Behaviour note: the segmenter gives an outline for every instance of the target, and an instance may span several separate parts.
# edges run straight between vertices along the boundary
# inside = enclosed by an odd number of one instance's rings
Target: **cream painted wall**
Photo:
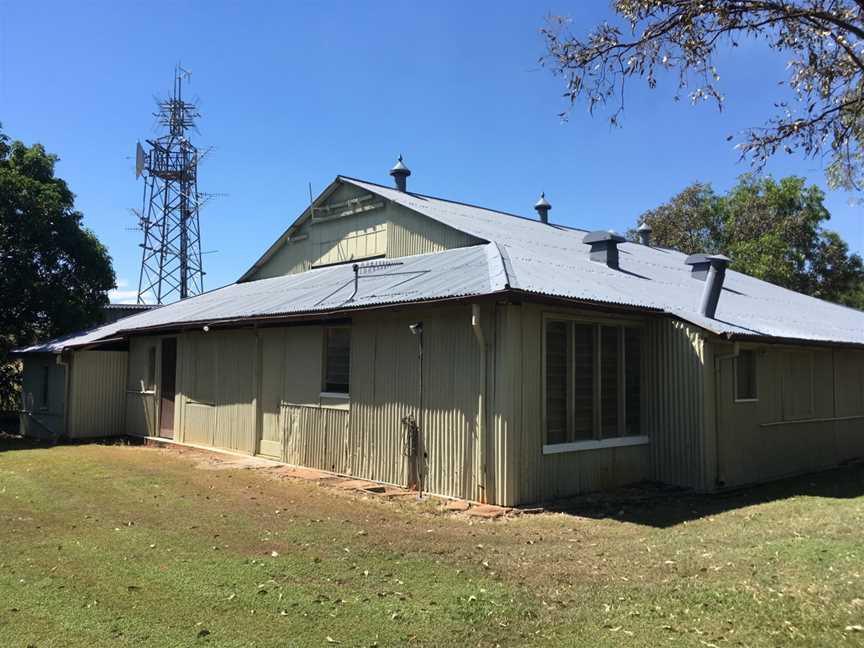
[[[759,346],[754,348],[757,352],[757,401],[736,402],[734,396],[734,359],[720,361],[718,404],[720,479],[725,486],[742,485],[834,466],[849,459],[864,457],[864,355],[861,351],[812,347]],[[724,344],[722,353],[730,353],[731,347]]]
[[[77,351],[72,354],[69,398],[68,437],[73,438],[104,437],[121,435],[125,433],[126,393],[124,386],[127,374],[127,351]]]
[[[318,211],[314,220],[308,220],[295,231],[289,239],[281,242],[278,248],[254,274],[252,280],[303,272],[313,267],[376,257],[398,257],[431,252],[474,244],[479,241],[463,233],[436,222],[351,185],[342,184],[328,199],[322,208],[357,199],[356,205],[345,205],[327,212]]]

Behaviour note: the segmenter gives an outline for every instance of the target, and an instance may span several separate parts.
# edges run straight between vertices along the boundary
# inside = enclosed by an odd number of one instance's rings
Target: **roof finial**
[[[538,212],[541,222],[548,223],[548,213],[552,206],[545,198],[545,192],[541,192],[541,196],[534,206],[535,210]]]
[[[404,164],[402,155],[400,154],[396,163],[389,173],[394,179],[396,187],[399,191],[406,192],[407,190],[407,177],[411,175],[410,169]]]
[[[651,236],[653,230],[651,226],[647,221],[643,221],[641,225],[638,227],[637,231],[640,241],[643,245],[650,246],[651,244]]]

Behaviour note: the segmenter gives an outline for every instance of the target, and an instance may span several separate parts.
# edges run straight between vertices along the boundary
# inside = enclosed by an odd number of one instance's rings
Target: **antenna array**
[[[182,96],[183,82],[190,80],[190,73],[178,65],[175,69],[173,94],[170,98],[158,101],[158,109],[154,116],[166,133],[155,139],[146,141],[146,148],[139,143],[136,147],[136,177],[144,176],[145,181],[142,211],[138,212],[139,226],[144,235],[137,302],[161,304],[199,294],[204,291],[199,216],[199,209],[207,198],[198,192],[197,177],[198,162],[202,157],[187,135],[188,131],[195,128],[195,121],[200,115],[195,104],[184,100]]]

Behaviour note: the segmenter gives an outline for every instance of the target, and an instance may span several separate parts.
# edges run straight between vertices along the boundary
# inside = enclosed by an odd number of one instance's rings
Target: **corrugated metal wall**
[[[259,279],[306,271],[315,265],[323,265],[379,256],[396,257],[434,252],[473,244],[480,241],[468,235],[424,217],[351,185],[342,185],[330,198],[326,204],[335,204],[363,196],[372,196],[364,206],[370,209],[348,217],[304,223],[293,236],[294,241],[285,243],[254,275]]]
[[[181,336],[178,346],[178,365],[175,428],[175,438],[184,442],[252,454],[256,452],[258,360],[257,335],[252,331],[232,331],[230,332],[188,333]]]
[[[755,347],[757,368],[757,401],[736,401],[734,395],[734,359],[720,361],[718,398],[719,442],[719,477],[724,486],[742,485],[835,466],[845,461],[864,457],[864,353],[852,350],[809,347],[785,347],[772,345]],[[731,346],[723,346],[717,353],[729,353]]]
[[[351,474],[351,456],[349,424],[350,415],[348,410],[292,405],[282,405],[281,415],[284,449],[282,460],[289,464],[309,467],[344,474]]]
[[[390,483],[405,484],[407,479],[405,451],[406,430],[401,418],[417,410],[419,377],[418,340],[407,326],[420,318],[425,323],[424,414],[421,421],[426,459],[424,487],[430,492],[479,500],[480,441],[478,434],[481,353],[471,326],[471,306],[427,310],[424,314],[358,315],[352,325],[350,402],[321,395],[323,344],[322,327],[317,325],[235,332],[183,334],[179,345],[178,412],[179,439],[186,442],[278,457],[288,462]]]
[[[123,351],[78,351],[72,356],[68,432],[69,438],[103,437],[125,434],[125,385],[127,373],[127,353]]]
[[[436,222],[398,205],[388,206],[388,214],[389,220],[387,253],[388,257],[399,257],[436,252],[475,244],[481,242],[469,235]]]
[[[701,331],[676,319],[658,318],[648,322],[643,355],[644,410],[646,430],[650,437],[651,478],[665,483],[700,489],[706,485],[706,441],[707,419],[705,407],[706,375],[705,348]]]
[[[419,319],[424,321],[424,407],[420,425],[426,454],[425,489],[429,492],[472,499],[481,499],[478,484],[480,442],[478,438],[478,402],[481,352],[471,327],[471,307],[439,309],[422,314],[396,316],[386,319],[356,318],[352,342],[351,446],[353,474],[390,483],[405,484],[407,480],[407,461],[404,456],[407,431],[401,420],[404,416],[416,412],[419,399],[418,339],[409,332],[408,324]]]

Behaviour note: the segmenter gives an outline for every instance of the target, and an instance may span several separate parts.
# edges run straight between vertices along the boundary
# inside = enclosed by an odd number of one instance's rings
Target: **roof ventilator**
[[[637,229],[639,240],[642,245],[649,246],[651,245],[651,237],[653,229],[647,222],[643,222]]]
[[[619,261],[618,244],[626,240],[623,236],[613,231],[598,230],[589,233],[583,239],[583,243],[591,245],[590,250],[589,257],[591,261],[603,263],[610,268],[615,269],[619,269]]]
[[[394,179],[396,187],[400,192],[407,192],[407,179],[411,174],[410,169],[404,164],[402,155],[400,154],[395,165],[389,172],[389,173]]]
[[[705,282],[700,301],[699,310],[700,314],[708,318],[714,318],[725,277],[726,270],[731,259],[721,255],[695,254],[687,257],[684,263],[691,266],[691,276]]]
[[[541,223],[548,223],[548,212],[551,210],[552,206],[545,197],[545,192],[542,192],[539,200],[535,203],[534,208],[538,213]]]

